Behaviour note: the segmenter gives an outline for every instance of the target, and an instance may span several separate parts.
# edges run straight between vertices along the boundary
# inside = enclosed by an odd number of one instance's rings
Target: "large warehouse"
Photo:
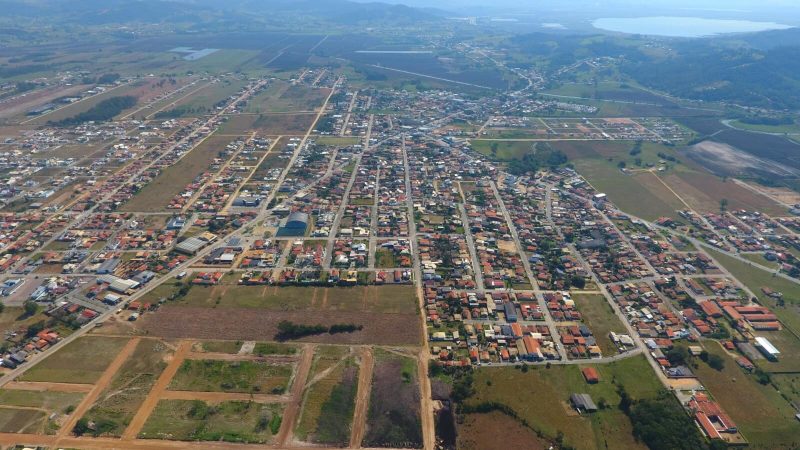
[[[292,212],[285,220],[282,226],[278,229],[277,236],[280,237],[295,237],[304,236],[308,228],[309,220],[309,214],[302,212]]]

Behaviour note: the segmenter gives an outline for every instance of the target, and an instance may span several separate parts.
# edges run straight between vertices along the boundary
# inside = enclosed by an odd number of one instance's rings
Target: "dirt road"
[[[89,392],[93,389],[93,385],[89,384],[61,383],[49,382],[11,382],[2,387],[5,389],[14,390],[36,391],[41,392],[46,391],[72,393],[85,393]]]
[[[276,441],[277,445],[282,448],[286,447],[288,442],[292,441],[291,437],[297,421],[303,397],[302,395],[306,384],[313,360],[315,345],[311,344],[307,344],[303,346],[303,351],[291,389],[291,399],[285,408],[281,427],[277,436]]]
[[[128,426],[122,436],[122,440],[133,440],[139,433],[172,379],[177,372],[186,356],[191,351],[192,341],[181,341],[171,360],[166,368],[161,374]]]
[[[140,340],[137,338],[133,338],[125,345],[105,371],[89,393],[85,397],[59,431],[57,438],[57,442],[69,436],[77,421],[86,413],[99,397],[102,392],[108,387],[114,376],[125,362],[134,352]]]
[[[374,366],[374,359],[372,349],[368,347],[364,347],[361,358],[361,366],[358,377],[358,387],[350,444],[350,448],[360,448],[364,436],[366,425],[366,418],[367,414],[372,381],[372,374]]]

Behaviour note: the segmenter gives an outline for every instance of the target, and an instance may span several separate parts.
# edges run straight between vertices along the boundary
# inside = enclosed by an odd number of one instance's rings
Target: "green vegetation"
[[[50,125],[64,127],[74,126],[91,121],[100,122],[107,121],[112,119],[123,111],[136,105],[138,99],[133,96],[116,96],[104,100],[87,110],[72,117],[63,119],[57,122],[51,122]]]
[[[635,402],[629,406],[621,405],[629,417],[633,427],[634,436],[653,450],[699,450],[708,448],[692,420],[685,412],[672,394],[665,392],[656,399],[645,399]],[[680,433],[675,432],[682,429]]]
[[[280,428],[282,409],[281,405],[264,404],[240,401],[227,401],[214,405],[195,400],[160,400],[139,434],[139,438],[154,439],[165,439],[183,441],[216,441],[246,443],[268,443]]]
[[[260,342],[255,345],[253,350],[253,354],[258,356],[277,355],[292,355],[297,353],[297,347],[290,345],[283,344],[277,343],[266,343]]]
[[[232,361],[210,360],[185,360],[168,387],[172,390],[210,392],[229,392],[281,394],[286,391],[293,368],[289,365],[272,364],[260,361]]]

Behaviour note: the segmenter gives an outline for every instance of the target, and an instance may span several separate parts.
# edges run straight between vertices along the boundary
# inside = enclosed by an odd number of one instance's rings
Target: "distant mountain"
[[[437,20],[438,16],[430,11],[405,6],[375,2],[358,3],[347,0],[0,0],[0,18],[19,17],[42,19],[79,25],[87,25],[137,23],[196,23],[211,22],[221,19],[237,19],[243,22],[273,22],[277,19],[290,20],[314,19],[316,23],[330,23],[347,25],[387,21],[400,25]]]

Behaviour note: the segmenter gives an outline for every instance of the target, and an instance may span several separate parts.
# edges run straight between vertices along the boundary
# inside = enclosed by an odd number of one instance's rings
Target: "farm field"
[[[608,448],[621,449],[642,449],[647,448],[633,438],[630,420],[616,407],[620,399],[612,380],[623,386],[633,399],[654,398],[663,387],[652,374],[652,370],[643,356],[637,356],[613,363],[594,366],[600,376],[600,383],[587,385],[580,371],[581,366],[553,366],[549,368],[539,366],[531,368],[525,373],[519,369],[510,367],[490,368],[476,372],[473,385],[477,392],[465,402],[473,406],[485,402],[498,402],[512,409],[521,418],[526,420],[532,428],[548,438],[553,439],[562,431],[564,444],[580,450]],[[609,405],[609,407],[587,416],[577,415],[569,404],[569,396],[573,393],[589,393],[595,402]]]
[[[610,338],[608,333],[613,332],[625,334],[627,330],[613,310],[604,296],[600,295],[591,295],[577,294],[572,296],[578,310],[581,312],[583,321],[589,328],[595,337],[603,355],[614,355],[618,353],[617,348]]]
[[[181,192],[184,187],[192,182],[196,176],[207,170],[213,161],[226,146],[236,138],[213,134],[187,153],[176,163],[166,168],[153,180],[142,189],[129,201],[120,208],[124,211],[153,212],[163,212],[169,204],[173,197]]]
[[[182,364],[169,386],[170,390],[205,392],[269,393],[274,394],[280,394],[286,391],[293,371],[290,364],[275,364],[259,361],[235,361],[201,360],[186,359]]]
[[[269,443],[277,432],[281,422],[282,406],[241,401],[227,401],[216,404],[211,404],[197,400],[161,400],[148,419],[138,437],[148,439],[164,439],[180,441],[214,441],[248,443]]]
[[[117,354],[128,341],[128,338],[104,337],[86,336],[73,341],[63,348],[29,370],[25,374],[20,380],[25,381],[75,383],[92,384],[98,380]]]
[[[359,368],[350,350],[345,347],[318,347],[309,377],[310,386],[305,391],[300,419],[295,430],[296,437],[302,441],[335,446],[347,445],[350,440],[356,393],[358,384]]]
[[[383,350],[375,350],[375,365],[372,381],[372,389],[370,397],[366,431],[362,445],[366,447],[388,447],[415,448],[421,446],[422,440],[418,378],[416,360]]]

